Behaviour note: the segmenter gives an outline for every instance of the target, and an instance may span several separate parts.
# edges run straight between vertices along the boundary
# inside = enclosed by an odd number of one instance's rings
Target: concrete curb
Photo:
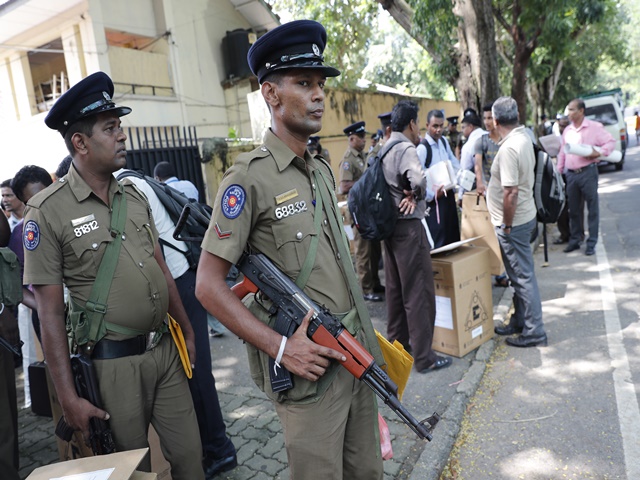
[[[417,461],[410,475],[407,480],[438,480],[447,463],[459,431],[461,422],[470,398],[474,395],[484,375],[486,364],[495,348],[495,341],[492,339],[478,348],[468,370],[463,377],[456,391],[435,430],[434,441],[426,446]],[[506,318],[512,305],[512,292],[510,288],[505,288],[499,303],[494,308],[494,322],[503,322]]]

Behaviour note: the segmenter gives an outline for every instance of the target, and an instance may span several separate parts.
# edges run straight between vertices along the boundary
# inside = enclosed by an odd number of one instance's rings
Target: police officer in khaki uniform
[[[304,290],[314,301],[325,306],[340,318],[347,329],[355,333],[378,361],[382,361],[376,340],[367,333],[372,328],[349,255],[334,192],[335,186],[330,167],[320,155],[311,156],[306,148],[309,136],[321,129],[325,103],[325,78],[339,75],[339,71],[323,64],[323,52],[326,40],[326,31],[317,21],[299,20],[282,25],[262,36],[249,50],[248,63],[261,84],[261,91],[270,109],[272,121],[261,146],[249,154],[241,154],[225,174],[214,203],[211,224],[202,244],[203,250],[197,274],[196,296],[227,328],[247,342],[250,367],[254,381],[274,402],[283,426],[291,478],[310,480],[333,478],[370,480],[381,479],[383,473],[377,429],[377,404],[373,392],[348,373],[338,362],[345,360],[339,352],[312,342],[306,334],[310,316],[306,317],[295,333],[287,339],[270,328],[272,321],[264,298],[249,296],[244,300],[249,309],[235,297],[225,282],[226,273],[246,249],[263,253],[285,274],[295,280],[300,274],[308,254],[315,249],[315,257]],[[279,393],[271,391],[268,367],[269,356],[293,374],[293,388]]]
[[[162,334],[157,344],[148,344],[149,332],[162,333],[167,310],[181,325],[192,363],[195,359],[193,331],[178,295],[176,287],[159,248],[157,231],[144,195],[131,184],[123,186],[111,174],[126,164],[125,136],[119,117],[131,112],[131,108],[118,106],[111,100],[114,90],[112,80],[101,71],[86,78],[67,91],[55,104],[45,119],[47,125],[61,133],[73,158],[69,173],[30,199],[24,225],[25,268],[24,283],[33,285],[41,319],[44,351],[65,419],[70,426],[88,438],[89,417],[98,417],[109,421],[117,451],[146,448],[148,427],[151,422],[159,434],[163,452],[170,463],[172,478],[184,480],[204,479],[201,461],[201,447],[196,418],[185,374],[170,334]],[[83,348],[93,361],[103,403],[103,410],[77,396],[70,367],[65,318],[63,283],[68,287],[73,308],[85,308],[105,251],[117,235],[122,239],[117,263],[109,291],[104,319],[105,333],[91,349],[88,343]],[[111,231],[113,209],[115,215],[119,201],[126,202],[126,218],[122,234]],[[151,470],[148,455],[141,466],[144,470]]]
[[[456,157],[456,158],[460,159],[460,150],[462,146],[462,133],[458,129],[458,124],[459,118],[456,116],[447,117],[448,124],[447,129],[448,129],[447,134],[450,146]]]
[[[365,122],[359,121],[343,129],[343,131],[348,137],[349,146],[344,155],[339,167],[339,184],[338,193],[347,195],[355,182],[359,180],[366,168],[366,157],[364,151],[366,140]],[[361,286],[366,300],[378,302],[383,298],[375,292],[380,289],[380,282],[378,274],[378,265],[380,258],[380,242],[371,242],[362,238],[354,226],[355,263]],[[372,263],[375,256],[375,265]],[[373,255],[375,250],[377,255]]]

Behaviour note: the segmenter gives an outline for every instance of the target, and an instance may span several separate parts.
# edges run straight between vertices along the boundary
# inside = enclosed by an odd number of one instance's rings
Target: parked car
[[[627,126],[623,115],[623,111],[615,96],[611,95],[590,96],[583,97],[585,104],[585,117],[602,123],[606,130],[609,131],[616,141],[615,149],[622,153],[622,161],[613,164],[616,170],[622,170],[623,168],[628,141]],[[603,161],[599,165],[607,165],[611,163]]]

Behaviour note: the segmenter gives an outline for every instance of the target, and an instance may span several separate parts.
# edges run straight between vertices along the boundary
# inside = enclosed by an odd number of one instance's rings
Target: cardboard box
[[[37,468],[28,476],[26,480],[49,480],[53,478],[59,478],[66,479],[67,477],[79,480],[86,480],[95,478],[113,480],[156,480],[158,476],[154,473],[136,472],[135,470],[149,449],[141,449],[107,455],[82,458],[49,465]],[[101,475],[97,473],[103,470],[108,470]]]
[[[436,299],[436,318],[433,345],[433,350],[458,357],[462,357],[494,336],[492,294],[489,249],[485,247],[471,246],[460,246],[453,250],[440,253],[432,256]]]
[[[490,269],[492,275],[500,275],[504,273],[504,267],[498,241],[494,227],[491,223],[485,197],[472,192],[463,194],[461,224],[461,239],[469,239],[475,237],[480,237],[474,240],[474,245],[484,246],[490,249]]]

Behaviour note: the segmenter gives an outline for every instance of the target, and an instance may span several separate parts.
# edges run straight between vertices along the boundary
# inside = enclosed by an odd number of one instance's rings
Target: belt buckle
[[[576,169],[575,168],[574,173],[581,173],[583,169],[582,166],[581,168]]]
[[[146,335],[146,340],[147,344],[146,348],[146,352],[153,350],[160,342],[162,338],[162,333],[158,331],[152,331]]]

